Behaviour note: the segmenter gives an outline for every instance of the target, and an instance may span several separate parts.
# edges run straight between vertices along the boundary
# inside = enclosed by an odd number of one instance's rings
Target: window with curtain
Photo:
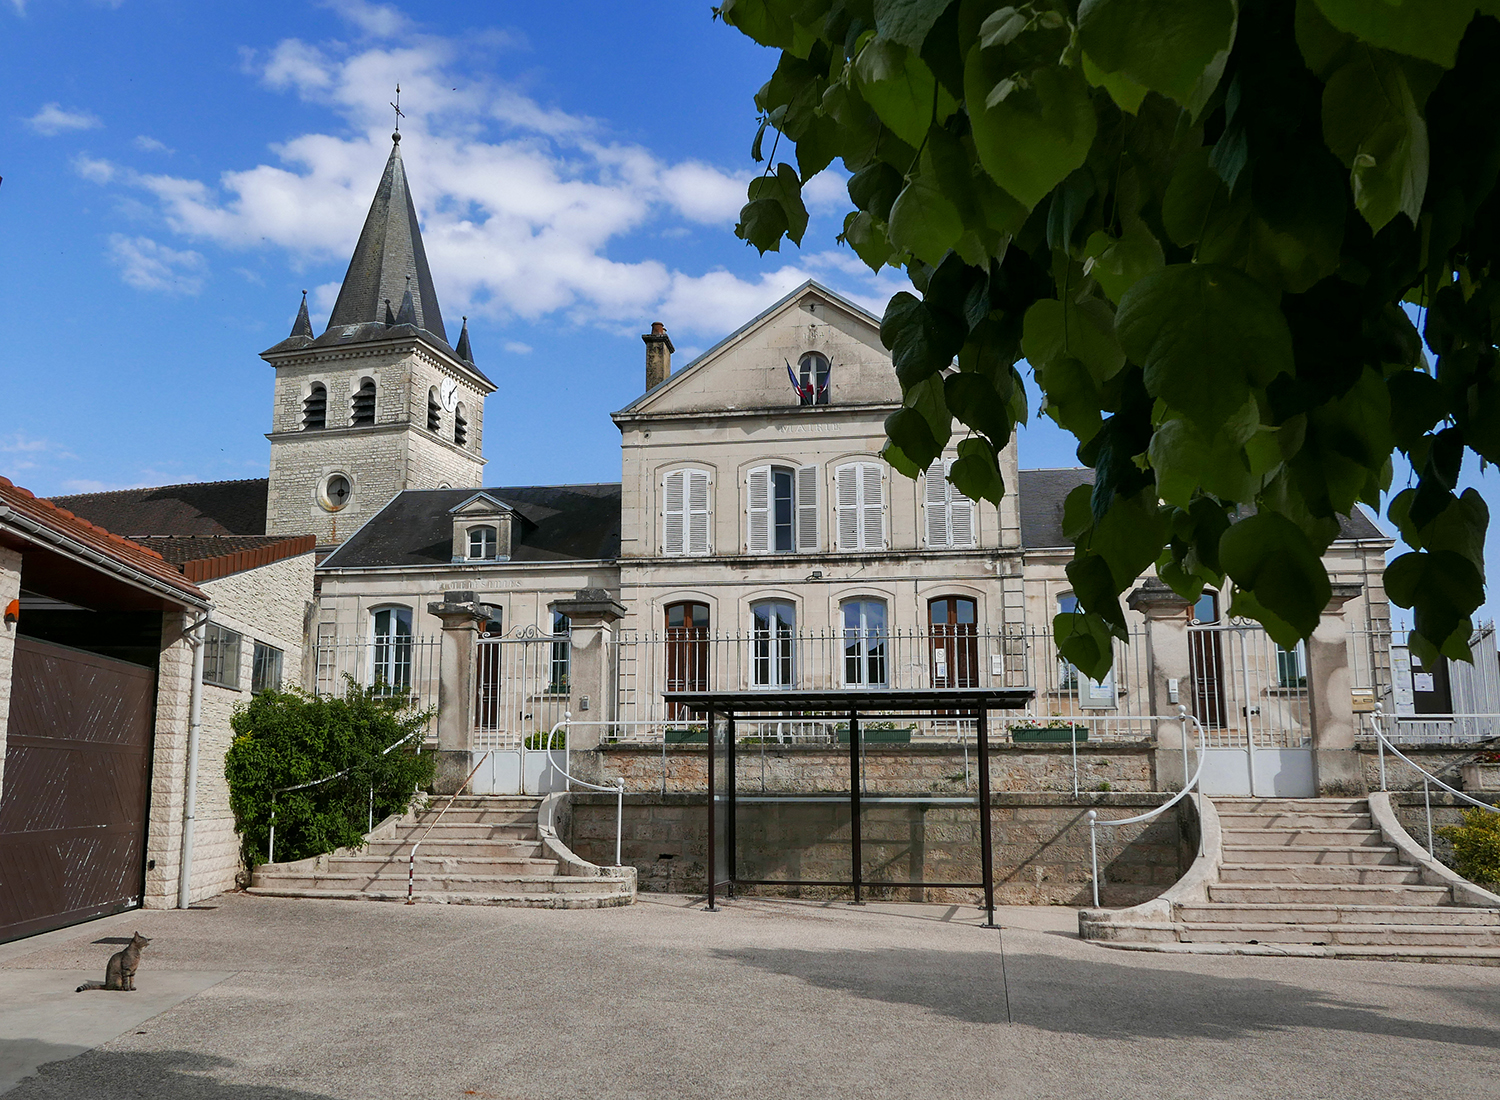
[[[830,365],[826,357],[816,352],[810,352],[803,355],[799,361],[800,405],[829,405],[830,385]]]
[[[667,605],[664,610],[666,630],[666,691],[706,691],[709,687],[710,609],[706,603],[695,601],[681,601]],[[668,719],[672,721],[691,720],[694,716],[679,704],[668,707]]]

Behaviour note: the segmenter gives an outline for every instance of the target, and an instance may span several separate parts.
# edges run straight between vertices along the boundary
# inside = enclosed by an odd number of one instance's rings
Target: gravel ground
[[[981,929],[971,907],[739,900],[708,914],[693,899],[653,895],[626,909],[559,911],[270,899],[227,894],[191,911],[136,912],[0,947],[0,1066],[41,1067],[6,1093],[7,1100],[138,1096],[164,1100],[311,1100],[315,1098],[760,1097],[1118,1097],[1377,1098],[1500,1095],[1500,968],[1238,957],[1181,957],[1113,951],[1079,942],[1072,909],[1012,907],[1000,911],[1003,932]],[[153,939],[136,980],[141,993],[72,993],[76,983],[100,975],[115,940],[136,928]]]

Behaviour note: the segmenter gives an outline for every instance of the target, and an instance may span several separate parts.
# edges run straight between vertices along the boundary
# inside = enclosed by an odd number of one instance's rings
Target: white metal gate
[[[1222,796],[1311,797],[1317,795],[1307,691],[1308,672],[1304,645],[1284,650],[1256,623],[1229,622],[1193,625],[1189,629],[1190,680],[1185,701],[1204,728],[1207,746],[1202,775],[1203,793]]]
[[[474,794],[539,794],[562,788],[560,774],[547,766],[545,743],[550,730],[565,717],[569,696],[568,674],[570,638],[566,635],[547,635],[529,626],[508,637],[481,637],[477,643],[471,734],[473,761],[483,763],[469,785]],[[562,764],[562,751],[558,749],[558,763]]]

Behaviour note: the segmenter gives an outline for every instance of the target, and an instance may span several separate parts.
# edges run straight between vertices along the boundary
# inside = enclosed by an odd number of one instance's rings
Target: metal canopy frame
[[[734,885],[833,886],[852,885],[855,905],[862,904],[863,887],[860,814],[862,803],[893,801],[879,796],[864,798],[860,785],[861,715],[895,715],[975,721],[979,779],[978,805],[980,829],[982,883],[910,883],[880,882],[880,886],[959,887],[982,886],[987,928],[994,928],[994,885],[987,720],[990,710],[1020,710],[1035,695],[1031,689],[957,688],[918,691],[881,691],[665,692],[664,701],[707,716],[708,864],[707,910],[717,911],[718,874],[715,868],[716,834],[715,813],[719,798],[715,790],[715,719],[721,715],[726,721],[725,843],[727,876],[723,883],[732,895]],[[851,815],[851,883],[807,880],[739,880],[735,872],[735,833],[737,798],[735,780],[735,717],[786,712],[820,713],[849,721],[849,803]],[[903,802],[952,802],[952,796],[900,797]]]

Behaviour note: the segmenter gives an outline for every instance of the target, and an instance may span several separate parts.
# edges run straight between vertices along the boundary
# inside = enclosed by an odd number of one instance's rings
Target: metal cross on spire
[[[396,93],[394,102],[389,103],[395,112],[396,117],[393,138],[396,142],[400,140],[399,130],[400,120],[405,117],[399,106],[400,90],[399,82],[395,90]]]

